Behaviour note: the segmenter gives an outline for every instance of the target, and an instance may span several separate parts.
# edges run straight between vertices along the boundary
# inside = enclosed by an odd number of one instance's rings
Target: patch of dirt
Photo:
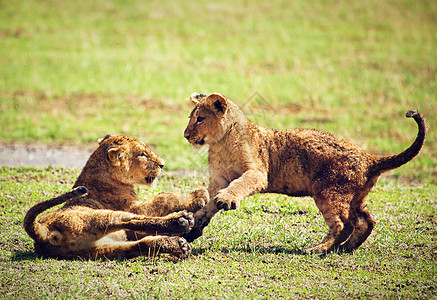
[[[50,166],[81,169],[85,164],[95,147],[89,146],[82,146],[82,147],[70,145],[47,144],[39,143],[8,143],[0,142],[0,166],[9,167],[18,167],[22,166],[27,167],[34,167],[41,168]]]
[[[34,99],[38,101],[39,107],[46,111],[65,111],[66,109],[83,111],[83,108],[94,107],[104,108],[105,103],[112,103],[107,105],[111,105],[120,101],[125,102],[134,107],[139,107],[150,110],[166,110],[174,112],[184,111],[190,108],[191,104],[187,101],[174,102],[163,99],[152,98],[147,96],[141,96],[129,94],[123,95],[99,94],[85,93],[62,95],[58,95],[39,91],[17,90],[12,92],[2,92],[3,96],[11,97],[15,99],[21,97]]]
[[[58,144],[30,143],[26,143],[14,142],[10,143],[4,142],[0,142],[0,167],[27,167],[44,168],[49,166],[76,169],[81,170],[85,165],[89,157],[96,148],[98,146],[92,144],[83,146],[79,146]],[[198,177],[199,172],[195,170],[163,170],[162,175],[170,177],[174,176],[179,177]]]
[[[10,37],[12,37],[19,38],[23,36],[24,30],[21,28],[18,28],[14,29],[5,29],[1,31],[0,32],[0,36],[5,38]]]

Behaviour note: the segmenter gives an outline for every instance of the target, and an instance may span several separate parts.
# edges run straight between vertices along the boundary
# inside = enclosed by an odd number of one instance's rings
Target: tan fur
[[[140,201],[133,186],[137,184],[149,185],[155,180],[164,164],[163,160],[149,149],[144,143],[125,136],[108,136],[101,141],[99,146],[89,159],[77,180],[72,191],[36,205],[29,210],[24,221],[25,231],[34,239],[36,250],[43,255],[60,258],[129,258],[142,255],[149,256],[166,253],[181,257],[188,256],[190,247],[184,238],[179,236],[187,233],[193,225],[192,213],[203,207],[208,200],[207,190],[198,190],[187,195],[182,195],[175,193],[163,192],[146,202]],[[35,221],[38,214],[55,205],[58,205],[67,201],[61,209],[42,216],[39,221]]]
[[[378,157],[365,153],[358,147],[344,140],[339,139],[328,133],[305,129],[285,130],[266,129],[250,122],[236,104],[219,94],[204,95],[200,94],[192,94],[191,99],[195,106],[190,116],[190,120],[184,134],[185,138],[194,146],[209,145],[209,172],[210,176],[209,191],[211,201],[194,215],[196,222],[195,226],[186,237],[189,242],[201,235],[203,229],[219,209],[236,209],[244,198],[255,193],[278,193],[293,196],[309,196],[313,197],[329,228],[329,233],[323,241],[315,247],[303,251],[307,253],[324,253],[335,249],[349,251],[356,249],[365,241],[376,223],[366,208],[365,198],[377,181],[382,172],[401,166],[418,154],[424,142],[426,131],[426,124],[420,113],[413,111],[407,112],[407,117],[413,117],[419,126],[419,133],[412,146],[400,154],[388,157]]]

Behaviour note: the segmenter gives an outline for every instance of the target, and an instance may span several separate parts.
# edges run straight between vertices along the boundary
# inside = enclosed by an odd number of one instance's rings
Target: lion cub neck
[[[89,174],[85,174],[85,176],[79,176],[79,177],[74,186],[86,186],[88,190],[88,194],[87,198],[97,205],[100,208],[125,210],[136,203],[140,199],[136,193],[133,185],[122,183],[113,179],[113,178],[108,177],[108,173],[104,172],[98,172],[100,173]]]
[[[236,104],[229,100],[228,99],[227,115],[220,120],[221,124],[221,128],[222,134],[216,139],[209,138],[208,142],[209,148],[214,150],[212,151],[220,151],[226,149],[231,149],[242,144],[246,144],[252,142],[248,139],[241,138],[245,137],[259,131],[259,126],[251,122],[244,114],[239,108]]]
[[[103,156],[98,150],[90,157],[74,185],[74,187],[85,186],[88,190],[87,198],[97,205],[100,208],[117,209],[124,210],[132,204],[133,206],[139,198],[135,191],[133,184],[126,184],[117,179],[117,172],[120,167],[113,166],[108,162],[101,159]],[[74,205],[74,203],[70,202],[68,204]]]

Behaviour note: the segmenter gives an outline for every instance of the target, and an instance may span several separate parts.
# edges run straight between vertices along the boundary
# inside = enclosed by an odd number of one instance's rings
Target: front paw
[[[236,198],[228,194],[219,192],[214,199],[215,204],[218,209],[231,210],[237,209],[239,206],[240,201]]]
[[[190,211],[195,212],[197,211],[206,205],[209,201],[209,194],[207,190],[205,189],[200,189],[190,193],[189,194],[188,196],[190,200]]]
[[[176,233],[183,234],[188,233],[194,225],[194,218],[192,212],[182,211],[172,216],[171,220],[172,226],[172,233]]]
[[[203,229],[209,224],[210,220],[205,213],[203,213],[200,211],[194,215],[195,219],[195,224],[189,232],[183,236],[188,242],[192,242],[203,234]]]

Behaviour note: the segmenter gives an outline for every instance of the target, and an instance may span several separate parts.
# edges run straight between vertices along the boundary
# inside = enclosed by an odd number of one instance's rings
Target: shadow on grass
[[[324,259],[330,255],[336,254],[339,255],[350,255],[354,252],[351,251],[336,249],[329,252],[320,253],[316,254],[309,254],[305,253],[302,249],[293,249],[287,248],[280,246],[265,246],[261,245],[254,248],[245,246],[238,246],[217,248],[211,247],[201,247],[192,249],[191,256],[199,256],[205,253],[213,251],[218,251],[223,253],[240,252],[255,254],[275,254],[296,255],[312,257],[317,257],[321,259]]]
[[[47,260],[52,260],[54,259],[60,261],[109,261],[121,263],[132,260],[140,258],[150,259],[151,260],[155,260],[159,257],[164,260],[175,262],[181,261],[181,259],[171,255],[157,256],[150,257],[144,256],[139,256],[135,258],[126,258],[122,257],[114,258],[109,259],[109,258],[85,259],[80,257],[72,258],[55,258],[47,256],[44,256],[32,251],[15,251],[9,259],[0,259],[0,262],[19,262],[24,261]]]
[[[228,253],[235,252],[253,253],[262,254],[275,254],[296,255],[300,255],[305,256],[306,254],[302,250],[298,249],[290,249],[279,246],[275,246],[269,247],[263,246],[257,247],[254,249],[249,247],[239,246],[233,247],[223,247],[220,249],[213,249],[213,247],[207,247],[193,248],[190,256],[199,256],[212,251],[219,251],[226,254]],[[40,255],[35,252],[31,251],[15,251],[10,259],[1,261],[25,261],[50,259],[49,257],[45,257]],[[125,261],[130,259],[122,258],[112,259],[114,261]],[[318,257],[321,258],[325,258],[328,254],[319,254]],[[172,261],[180,261],[176,258],[172,259],[169,257],[166,258]],[[63,260],[77,260],[75,259],[60,259]],[[77,258],[78,261],[83,259]]]
[[[282,254],[301,255],[305,255],[302,250],[296,249],[289,249],[282,247],[278,246],[268,247],[256,247],[255,249],[247,247],[241,247],[235,246],[237,247],[223,247],[219,249],[222,253],[239,252],[251,253],[266,254]],[[191,255],[198,256],[210,251],[212,248],[199,247],[201,248],[196,248],[192,249]]]
[[[32,260],[43,259],[45,258],[39,255],[35,252],[31,251],[14,251],[14,252],[9,261],[21,261]]]

